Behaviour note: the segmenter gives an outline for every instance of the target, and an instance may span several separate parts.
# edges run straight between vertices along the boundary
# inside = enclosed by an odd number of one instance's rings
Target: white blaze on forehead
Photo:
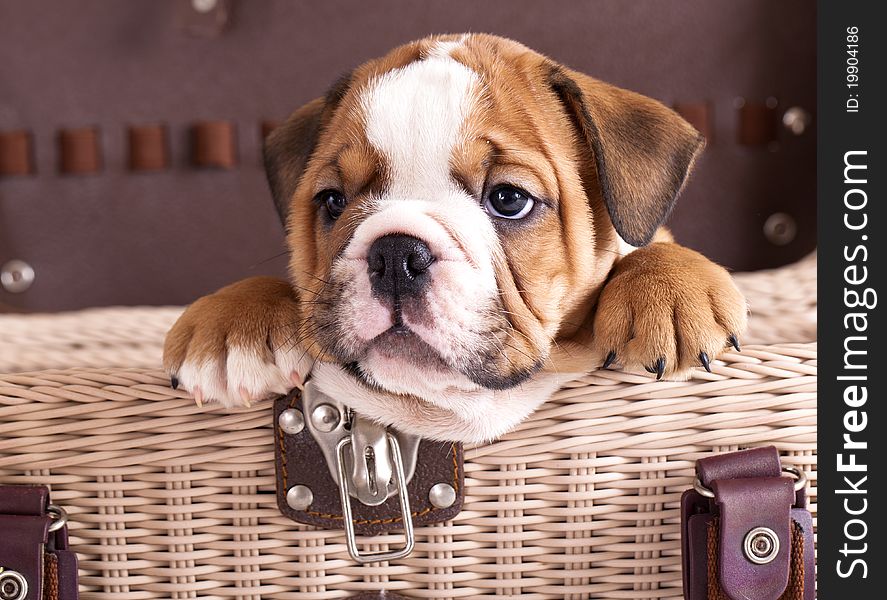
[[[366,120],[368,141],[386,158],[390,171],[388,195],[404,199],[434,199],[455,186],[450,176],[450,159],[454,148],[459,141],[462,126],[470,110],[480,79],[477,73],[450,57],[449,52],[458,44],[444,41],[429,53],[429,57],[383,74],[372,81],[363,95],[362,102]]]

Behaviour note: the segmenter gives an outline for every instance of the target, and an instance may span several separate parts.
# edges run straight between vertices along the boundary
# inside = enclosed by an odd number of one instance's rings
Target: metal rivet
[[[797,226],[795,220],[789,215],[785,213],[773,213],[766,221],[763,227],[763,231],[766,239],[775,245],[782,246],[789,244],[794,240],[797,234]]]
[[[313,501],[313,493],[306,485],[293,485],[287,492],[286,499],[288,506],[294,510],[302,511],[308,508]]]
[[[218,5],[218,0],[192,0],[191,4],[192,4],[193,9],[199,13],[206,13],[212,11]]]
[[[35,273],[32,267],[27,263],[21,260],[14,259],[5,263],[0,270],[0,283],[7,292],[14,293],[21,293],[27,290],[31,285],[35,278]]]
[[[313,423],[317,430],[326,433],[330,432],[338,426],[341,417],[338,409],[330,404],[321,404],[314,409],[311,417]]]
[[[0,600],[22,600],[28,596],[28,584],[26,579],[18,572],[10,570],[5,570],[0,565]]]
[[[811,116],[807,111],[800,107],[790,107],[784,114],[782,120],[784,126],[793,134],[799,136],[803,134],[811,121]]]
[[[304,426],[304,417],[300,410],[290,408],[281,412],[278,418],[278,425],[284,433],[292,435],[297,434],[303,430]]]
[[[434,507],[441,508],[447,508],[453,505],[456,499],[456,494],[455,490],[451,485],[444,483],[438,483],[431,488],[429,494],[429,500]]]
[[[756,564],[766,564],[772,562],[778,554],[780,545],[779,539],[774,531],[766,527],[757,527],[748,532],[744,539],[743,548],[746,558]]]

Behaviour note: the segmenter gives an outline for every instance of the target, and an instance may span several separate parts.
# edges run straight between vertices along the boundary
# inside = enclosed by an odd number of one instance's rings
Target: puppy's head
[[[697,132],[673,112],[652,100],[571,71],[513,41],[486,35],[433,37],[409,44],[362,66],[338,82],[327,95],[297,110],[265,143],[266,166],[275,202],[287,226],[291,276],[303,303],[301,344],[322,363],[323,384],[368,416],[425,436],[470,439],[492,438],[526,416],[556,385],[554,356],[586,329],[585,319],[613,263],[625,247],[646,245],[671,209],[702,142]]]

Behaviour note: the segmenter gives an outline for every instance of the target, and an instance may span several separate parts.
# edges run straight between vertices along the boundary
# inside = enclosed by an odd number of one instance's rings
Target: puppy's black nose
[[[415,237],[401,234],[393,234],[377,238],[370,248],[368,255],[368,269],[373,292],[381,296],[395,298],[419,294],[426,285],[429,279],[428,269],[435,259],[425,242]]]

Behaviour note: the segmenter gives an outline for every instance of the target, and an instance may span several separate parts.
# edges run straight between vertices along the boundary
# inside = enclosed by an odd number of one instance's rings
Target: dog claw
[[[735,334],[731,334],[728,338],[728,340],[729,344],[733,346],[736,350],[737,352],[741,352],[741,349],[737,338]]]
[[[610,351],[607,356],[601,368],[603,369],[607,369],[614,361],[616,357],[616,352],[614,351]]]
[[[710,373],[712,372],[710,364],[710,359],[706,352],[700,352],[699,358],[702,364],[706,371]]]
[[[249,393],[246,388],[240,386],[239,390],[241,398],[243,405],[247,408],[251,408],[251,399]]]
[[[179,385],[179,381],[177,377],[175,376],[171,376],[170,380],[170,384],[172,388],[172,389],[177,390]]]
[[[645,366],[645,370],[651,374],[656,373],[655,367]]]
[[[203,407],[203,395],[199,387],[195,387],[192,392],[193,399],[198,407]]]
[[[661,380],[664,374],[665,368],[665,357],[660,357],[657,361],[655,365],[656,372],[657,376],[656,379]]]

